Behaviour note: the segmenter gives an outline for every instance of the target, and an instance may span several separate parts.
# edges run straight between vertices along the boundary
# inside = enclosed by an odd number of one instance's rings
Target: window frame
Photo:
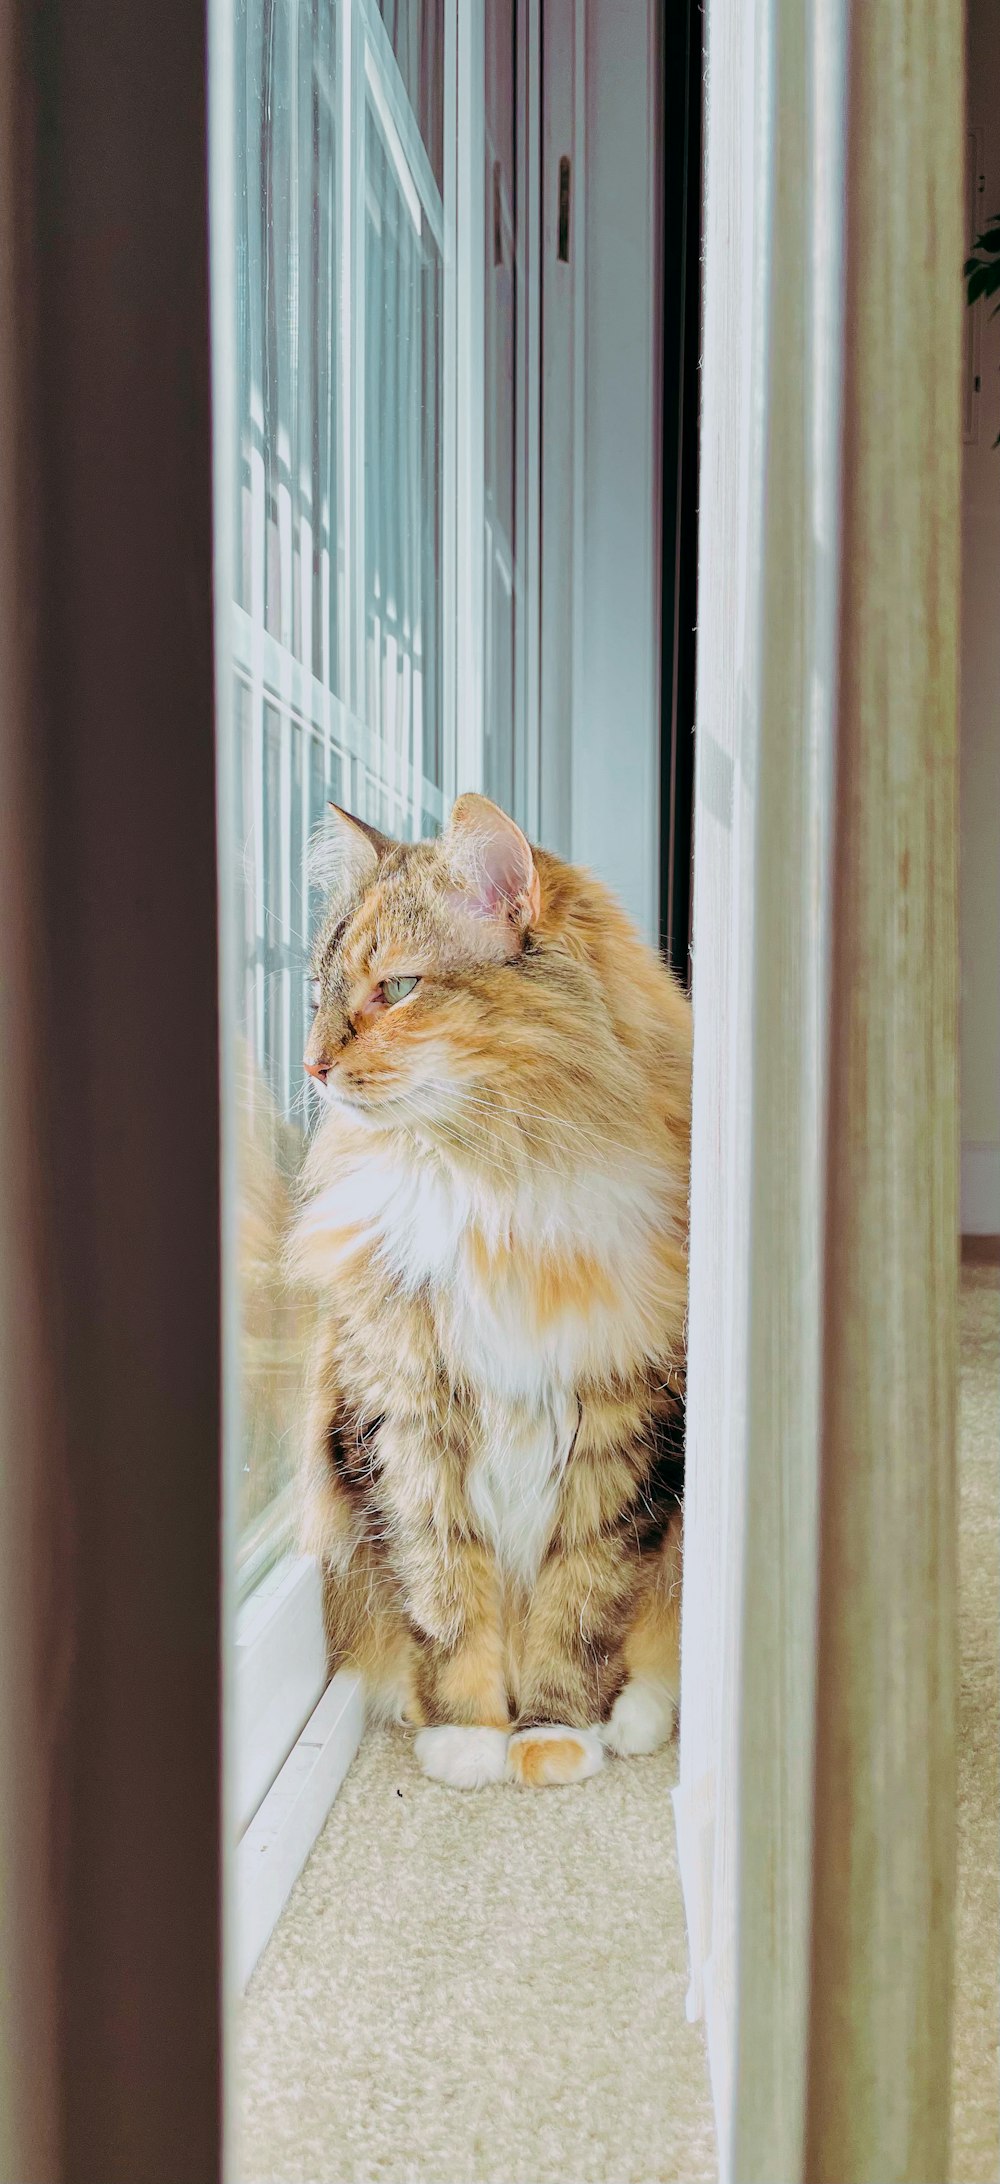
[[[2,1466],[0,1800],[5,1902],[0,2002],[5,2027],[0,2172],[129,2184],[216,2184],[222,2173],[223,2108],[220,1523],[222,1410],[216,804],[206,11],[202,0],[50,0],[43,11],[17,0],[0,10],[0,658],[4,696],[0,876],[5,1038],[0,1166],[6,1277],[0,1288],[2,1404],[18,1459]],[[71,1113],[62,1060],[72,1054]]]

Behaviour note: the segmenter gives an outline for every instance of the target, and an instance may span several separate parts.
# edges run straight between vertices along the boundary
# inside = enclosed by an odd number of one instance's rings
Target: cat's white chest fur
[[[500,1403],[484,1400],[481,1407],[482,1447],[467,1480],[467,1492],[473,1515],[504,1568],[526,1585],[533,1583],[552,1530],[562,1475],[573,1444],[579,1415],[576,1399],[554,1390],[534,1415],[513,1414]]]
[[[398,1162],[379,1153],[314,1200],[305,1221],[315,1231],[362,1228],[377,1245],[379,1255],[404,1288],[429,1294],[450,1369],[475,1391],[481,1422],[480,1452],[471,1467],[467,1488],[474,1517],[505,1568],[526,1583],[533,1582],[553,1527],[562,1477],[580,1417],[575,1389],[584,1374],[617,1366],[622,1316],[595,1302],[593,1308],[570,1307],[539,1322],[529,1281],[518,1276],[519,1256],[548,1245],[559,1252],[579,1247],[611,1268],[644,1212],[642,1193],[619,1178],[579,1179],[577,1205],[568,1186],[538,1191],[521,1203],[498,1203],[491,1192],[429,1163]],[[484,1268],[464,1248],[473,1230],[486,1247]],[[505,1272],[493,1272],[492,1245]]]
[[[606,1177],[577,1179],[575,1191],[557,1178],[525,1192],[521,1200],[499,1202],[488,1188],[429,1162],[399,1161],[380,1151],[341,1177],[313,1200],[300,1226],[305,1236],[346,1238],[345,1245],[331,1244],[334,1267],[340,1248],[349,1253],[359,1231],[367,1233],[397,1280],[411,1293],[424,1289],[433,1299],[443,1342],[453,1364],[484,1393],[530,1402],[541,1412],[553,1391],[571,1389],[582,1373],[602,1364],[601,1343],[616,1332],[616,1314],[567,1309],[539,1326],[529,1291],[517,1278],[518,1256],[547,1246],[561,1253],[584,1247],[590,1259],[616,1260],[621,1250],[623,1230],[639,1218],[643,1189]],[[474,1230],[486,1248],[488,1265],[494,1249],[505,1248],[507,1275],[477,1274],[465,1253],[465,1240]]]

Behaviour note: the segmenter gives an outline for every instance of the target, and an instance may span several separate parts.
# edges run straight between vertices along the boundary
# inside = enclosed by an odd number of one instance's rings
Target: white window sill
[[[324,1691],[327,1675],[321,1580],[317,1564],[311,1557],[288,1555],[265,1576],[238,1610],[235,1633],[233,1762],[235,1771],[234,1818],[241,1832],[252,1820]]]
[[[343,1669],[332,1679],[239,1845],[236,1857],[236,1971],[240,1988],[246,1984],[280,1916],[358,1748],[364,1725],[364,1702],[361,1678],[354,1671]]]
[[[242,1836],[236,1855],[236,1959],[240,1986],[247,1981],[313,1845],[360,1742],[365,1715],[361,1679],[343,1670],[328,1684],[321,1581],[317,1563],[310,1557],[289,1555],[267,1574],[239,1610],[236,1627],[233,1708],[234,1820]]]

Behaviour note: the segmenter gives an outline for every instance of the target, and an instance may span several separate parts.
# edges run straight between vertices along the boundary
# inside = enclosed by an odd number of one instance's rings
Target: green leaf
[[[977,265],[967,277],[967,296],[970,306],[981,296],[990,296],[1000,288],[1000,262]]]

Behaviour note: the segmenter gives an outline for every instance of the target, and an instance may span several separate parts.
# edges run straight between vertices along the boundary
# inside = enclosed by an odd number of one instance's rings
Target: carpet
[[[717,2174],[703,2031],[685,2022],[686,1944],[669,1790],[676,1778],[676,1750],[611,1766],[581,1787],[527,1795],[502,1786],[465,1796],[423,1780],[403,1733],[369,1733],[245,1998],[239,2030],[238,2141],[229,2172],[243,2184],[696,2184]],[[962,1685],[960,1723],[958,1972],[954,2050],[954,2148],[950,2184],[987,2184],[998,2176],[998,1428],[1000,1424],[1000,1272],[974,1267],[963,1278],[960,1440]]]
[[[959,1631],[960,1671],[958,1791],[958,1884],[955,2005],[953,2035],[953,2103],[951,2184],[994,2184],[1000,2172],[1000,1848],[1000,1701],[997,1688],[1000,1647],[1000,1269],[983,1266],[963,1269],[959,1414]]]

